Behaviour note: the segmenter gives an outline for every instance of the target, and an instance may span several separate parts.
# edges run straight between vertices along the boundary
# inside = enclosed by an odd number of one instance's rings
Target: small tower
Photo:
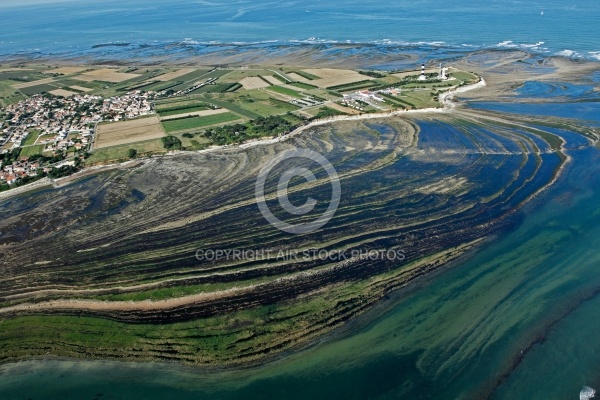
[[[421,69],[421,74],[418,79],[420,81],[425,81],[427,79],[425,73],[425,65],[423,62]]]
[[[444,80],[448,79],[448,76],[445,74],[448,72],[448,68],[446,68],[442,67],[442,63],[440,63],[440,73],[438,76],[439,79]]]

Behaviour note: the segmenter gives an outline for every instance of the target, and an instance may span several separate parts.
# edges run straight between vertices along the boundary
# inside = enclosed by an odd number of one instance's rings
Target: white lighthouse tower
[[[442,80],[447,80],[448,78],[447,74],[448,68],[442,66],[441,62],[440,64],[440,70],[438,78]]]
[[[425,81],[427,79],[425,73],[425,65],[423,62],[421,69],[421,74],[418,79],[420,81]]]

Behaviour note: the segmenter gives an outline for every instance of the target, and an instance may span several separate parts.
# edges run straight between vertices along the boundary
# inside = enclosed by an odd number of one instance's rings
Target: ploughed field
[[[501,229],[509,229],[518,209],[555,180],[569,158],[562,152],[573,141],[580,147],[597,134],[590,130],[575,133],[568,121],[545,121],[491,113],[462,111],[452,114],[422,114],[417,117],[343,122],[320,126],[280,143],[201,154],[186,154],[143,161],[134,167],[102,172],[66,186],[4,201],[0,233],[0,362],[46,355],[138,360],[171,360],[198,365],[218,365],[256,362],[290,348],[303,345],[372,308],[392,291],[443,267]],[[339,209],[329,223],[314,233],[296,236],[276,230],[262,216],[255,201],[255,182],[260,170],[281,151],[304,147],[324,155],[337,169],[342,189]],[[312,220],[325,211],[332,192],[326,171],[305,159],[291,159],[276,166],[267,178],[266,201],[274,215],[289,223]],[[293,178],[290,184],[290,202],[300,206],[310,196],[319,202],[309,215],[290,217],[275,197],[280,175],[292,167],[308,167],[316,176],[315,183]],[[197,260],[198,250],[235,250],[258,250],[254,257]],[[377,259],[352,256],[368,250],[387,250]]]

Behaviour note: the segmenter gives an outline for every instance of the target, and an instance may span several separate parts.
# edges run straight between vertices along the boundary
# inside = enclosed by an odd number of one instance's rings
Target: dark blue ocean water
[[[2,0],[0,4],[0,55],[37,54],[87,55],[94,45],[119,42],[139,46],[164,46],[175,43],[200,44],[210,43],[303,42],[349,42],[388,44],[405,44],[472,49],[491,47],[516,47],[544,53],[600,59],[600,5],[597,0],[573,0],[568,2],[556,0],[533,1],[491,0],[485,2],[424,0],[373,1],[342,0],[333,2],[314,0],[295,1],[243,0],[238,1],[208,0],[187,1],[177,0],[163,0],[159,2],[100,0],[75,1],[30,0],[26,1]]]

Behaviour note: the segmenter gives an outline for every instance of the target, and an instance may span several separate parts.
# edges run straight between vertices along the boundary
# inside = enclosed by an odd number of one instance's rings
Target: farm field
[[[98,125],[97,133],[97,137],[94,145],[94,149],[98,149],[125,144],[133,143],[141,141],[163,137],[164,132],[160,123],[158,116],[153,116],[138,119]]]
[[[208,110],[204,107],[198,105],[198,109],[192,108],[180,111],[179,113],[171,115],[161,117],[161,121],[167,121],[171,120],[180,119],[190,116],[197,116],[201,117],[206,116],[221,114],[229,112],[229,110],[225,109],[208,109]],[[171,112],[177,112],[176,110]]]
[[[240,116],[231,112],[226,112],[213,115],[197,117],[193,117],[166,121],[162,122],[165,132],[169,133],[179,131],[190,129],[193,129],[235,121],[242,120]]]
[[[294,98],[302,98],[306,96],[302,94],[301,94],[297,91],[293,89],[287,87],[281,86],[272,86],[267,89],[268,90],[273,91],[280,94]]]
[[[154,139],[135,142],[136,143],[125,144],[97,149],[94,150],[91,154],[84,162],[87,165],[102,163],[126,161],[130,158],[128,154],[130,149],[135,149],[138,156],[148,156],[154,154],[166,153],[162,141],[159,139]]]
[[[270,84],[259,77],[247,77],[239,81],[239,82],[244,88],[248,90],[266,88],[270,86]]]
[[[74,77],[75,79],[83,81],[101,81],[114,83],[118,83],[122,82],[139,77],[141,75],[130,73],[125,73],[119,72],[113,69],[107,68],[98,69],[83,73]]]
[[[73,95],[77,95],[79,93],[63,89],[57,89],[49,92],[50,94],[61,97],[68,97]]]
[[[361,81],[374,79],[374,78],[366,76],[352,70],[345,70],[326,68],[319,69],[307,69],[302,71],[320,78],[307,82],[305,79],[304,83],[308,83],[322,88],[326,88],[334,86],[347,84]]]
[[[179,137],[183,149],[192,150],[201,149],[208,145],[231,141],[231,137],[203,136],[215,126],[254,121],[260,118],[277,117],[295,126],[315,118],[325,118],[341,113],[355,116],[362,113],[439,106],[438,93],[463,83],[473,83],[478,77],[470,73],[450,68],[451,79],[446,81],[416,82],[417,71],[399,73],[375,72],[360,72],[348,69],[257,66],[253,68],[245,67],[170,67],[160,66],[138,67],[117,67],[26,65],[21,68],[0,68],[0,107],[12,104],[37,94],[65,97],[87,94],[106,98],[124,95],[132,91],[154,91],[151,102],[156,113],[151,117],[98,124],[89,164],[128,159],[128,149],[135,149],[139,155],[166,151],[159,140],[167,134]],[[43,150],[32,135],[24,146],[23,155],[40,154]],[[383,91],[394,86],[401,89],[399,97]],[[357,93],[366,90],[377,93],[386,100],[374,100],[374,94],[369,92]],[[193,87],[208,80],[212,81],[199,88]],[[339,104],[347,94],[347,104]],[[431,67],[427,72],[437,72]],[[9,137],[7,146],[12,147]]]
[[[269,75],[273,75],[273,72],[266,69],[234,69],[230,70],[220,70],[227,72],[221,76],[221,80],[225,82],[240,82],[242,79],[250,77],[256,77]]]
[[[287,76],[297,81],[304,82],[309,82],[313,80],[317,80],[321,78],[320,77],[316,75],[311,74],[305,71],[300,70],[296,70],[296,71],[289,72],[288,71]]]
[[[31,87],[35,86],[44,85],[54,82],[56,80],[53,78],[44,78],[46,79],[41,79],[23,83],[15,84],[12,86],[16,89],[22,89]]]
[[[182,69],[157,76],[156,79],[163,82],[174,80],[183,76],[191,73],[195,71],[195,69],[191,68],[184,68],[186,69]]]
[[[344,113],[352,115],[356,115],[361,114],[361,112],[355,109],[343,106],[337,103],[332,102],[327,104],[327,106],[333,109],[341,112]]]
[[[200,111],[208,110],[207,106],[202,104],[192,104],[188,106],[183,106],[180,108],[173,108],[162,111],[157,110],[161,118],[173,116],[178,116]]]
[[[89,92],[95,90],[92,88],[85,87],[78,85],[73,85],[69,87],[70,89],[77,90],[83,92]]]
[[[273,85],[280,85],[286,83],[283,79],[274,75],[262,75],[261,77]]]
[[[45,71],[47,73],[52,74],[56,74],[69,75],[77,73],[88,70],[90,68],[79,66],[63,66],[63,67],[52,69]]]

